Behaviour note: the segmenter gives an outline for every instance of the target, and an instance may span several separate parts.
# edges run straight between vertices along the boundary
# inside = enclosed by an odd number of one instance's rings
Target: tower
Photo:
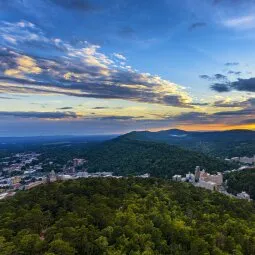
[[[200,178],[200,166],[196,166],[195,171],[195,181],[198,182]]]

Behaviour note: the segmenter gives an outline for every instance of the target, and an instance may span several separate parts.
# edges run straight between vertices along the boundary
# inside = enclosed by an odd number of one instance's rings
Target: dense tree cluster
[[[237,254],[255,254],[255,207],[253,202],[243,201],[205,190],[194,187],[186,183],[174,183],[158,179],[146,179],[136,178],[114,179],[94,178],[63,182],[58,182],[36,188],[32,190],[19,193],[12,198],[0,202],[0,255],[22,255],[26,254],[49,255],[99,254],[112,255],[132,255],[173,254],[186,255],[211,254],[218,255]]]
[[[86,157],[88,160],[88,170],[92,172],[101,171],[108,171],[116,173],[114,174],[124,175],[150,173],[153,176],[158,177],[169,178],[176,174],[184,174],[190,171],[193,172],[196,166],[198,165],[210,172],[224,171],[233,167],[233,166],[225,162],[205,155],[201,153],[188,150],[166,144],[145,141],[141,141],[122,138],[119,138],[99,145],[92,149],[88,150]]]
[[[228,191],[234,194],[244,191],[245,191],[250,195],[252,199],[255,199],[255,168],[251,169],[246,169],[242,171],[234,172],[232,172],[224,177],[227,179]]]

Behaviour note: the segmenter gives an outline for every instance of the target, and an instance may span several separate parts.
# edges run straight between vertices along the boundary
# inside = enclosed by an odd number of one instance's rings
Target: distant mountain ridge
[[[239,130],[217,131],[210,131],[206,132],[196,131],[186,131],[178,129],[171,129],[169,130],[164,130],[156,132],[144,131],[134,131],[121,136],[123,138],[129,138],[127,139],[146,141],[163,142],[168,144],[175,145],[205,153],[210,154],[216,156],[228,157],[235,156],[251,156],[255,154],[255,131],[249,130]]]

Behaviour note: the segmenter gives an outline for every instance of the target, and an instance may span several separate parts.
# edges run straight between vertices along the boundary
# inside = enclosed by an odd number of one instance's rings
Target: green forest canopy
[[[153,176],[158,177],[169,178],[176,174],[185,174],[189,172],[194,172],[195,167],[198,165],[210,172],[215,172],[222,171],[234,168],[235,166],[218,159],[206,155],[202,153],[192,151],[175,146],[166,144],[153,142],[132,140],[130,139],[119,138],[104,143],[88,150],[86,154],[88,161],[87,167],[89,172],[108,171],[120,175],[131,175],[149,173]]]
[[[176,254],[183,255],[212,254],[216,255],[239,254],[255,255],[255,208],[254,203],[233,198],[217,193],[194,187],[186,183],[176,183],[158,179],[124,178],[118,179],[94,178],[54,183],[38,187],[30,191],[20,192],[10,199],[0,201],[0,255],[32,254],[43,255],[65,255],[84,254],[129,255]]]

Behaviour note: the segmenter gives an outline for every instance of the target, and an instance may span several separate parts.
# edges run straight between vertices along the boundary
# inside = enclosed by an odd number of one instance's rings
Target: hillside
[[[245,191],[250,195],[252,199],[255,199],[255,170],[254,168],[252,169],[247,169],[243,171],[234,172],[227,175],[225,177],[228,181],[228,191],[234,194],[239,193],[243,191]]]
[[[209,157],[201,153],[191,151],[180,148],[176,146],[171,146],[166,144],[144,141],[132,140],[121,137],[103,143],[87,151],[86,156],[88,160],[87,168],[89,172],[106,171],[113,172],[118,175],[125,175],[149,173],[153,176],[158,177],[168,178],[175,174],[184,174],[194,170],[197,165],[206,168],[209,172],[222,171],[231,168],[231,166],[225,162],[214,158]]]
[[[182,255],[195,254],[243,254],[248,255],[255,254],[255,210],[254,203],[233,199],[223,195],[196,188],[186,183],[173,183],[157,179],[83,179],[61,183],[54,183],[36,188],[30,191],[20,192],[14,197],[4,201],[0,201],[0,255],[25,254],[49,255],[100,254],[118,255],[133,254],[151,255],[156,254],[177,254]]]
[[[142,131],[138,132],[132,132],[125,135],[123,137],[136,140],[149,141],[162,142],[170,144],[175,145],[205,153],[215,156],[223,157],[246,156],[253,156],[255,153],[255,131],[245,130],[216,131],[214,132],[192,132],[175,129],[166,130],[157,132]]]

